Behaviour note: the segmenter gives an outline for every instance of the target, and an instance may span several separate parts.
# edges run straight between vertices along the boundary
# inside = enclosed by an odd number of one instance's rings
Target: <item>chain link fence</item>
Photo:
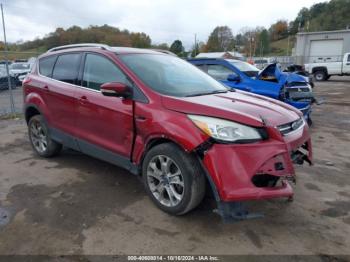
[[[13,115],[22,113],[23,107],[22,82],[28,72],[30,72],[31,68],[35,61],[37,56],[41,54],[34,52],[16,52],[8,51],[7,54],[8,59],[7,61],[9,69],[7,72],[6,66],[5,53],[3,52],[1,57],[0,64],[0,116]],[[8,85],[10,81],[11,86]]]

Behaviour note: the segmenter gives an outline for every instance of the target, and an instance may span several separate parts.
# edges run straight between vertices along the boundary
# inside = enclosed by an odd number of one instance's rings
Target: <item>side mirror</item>
[[[116,82],[110,82],[108,83],[102,84],[100,88],[101,93],[105,96],[121,97],[126,98],[131,98],[132,94],[132,89],[125,84],[124,83]]]
[[[240,77],[238,75],[234,74],[230,74],[229,76],[228,74],[227,80],[230,81],[236,82],[240,82]]]

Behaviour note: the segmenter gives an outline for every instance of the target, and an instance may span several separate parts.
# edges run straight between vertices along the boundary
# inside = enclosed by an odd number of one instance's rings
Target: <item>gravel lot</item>
[[[324,255],[350,255],[350,78],[332,78],[329,82],[316,83],[315,93],[325,98],[326,104],[314,107],[312,133],[315,165],[296,168],[298,175],[294,202],[289,203],[282,199],[257,202],[252,204],[252,209],[264,212],[265,218],[224,225],[220,219],[210,208],[211,200],[207,198],[198,209],[183,217],[172,217],[162,212],[153,205],[146,195],[138,178],[119,168],[66,149],[60,156],[47,160],[34,155],[28,142],[26,127],[23,120],[0,120],[0,212],[8,212],[9,222],[3,215],[0,221],[0,254],[48,254],[52,255],[73,254],[218,254],[279,254],[318,255],[317,259],[324,261]],[[16,91],[17,101],[21,101],[21,93]]]

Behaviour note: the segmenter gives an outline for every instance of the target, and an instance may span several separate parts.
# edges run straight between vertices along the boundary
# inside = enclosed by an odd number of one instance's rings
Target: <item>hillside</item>
[[[293,46],[294,46],[296,39],[294,36],[290,36],[289,41],[289,50],[288,47],[288,37],[280,40],[276,41],[270,43],[270,52],[266,55],[269,56],[286,56],[287,54],[287,48],[288,50],[288,54],[291,55]]]
[[[338,30],[345,29],[350,27],[350,0],[330,0],[332,1],[319,3],[313,5],[309,8],[302,8],[299,12],[295,20],[292,21],[290,31],[292,34],[296,34],[299,30],[304,31],[321,31]]]

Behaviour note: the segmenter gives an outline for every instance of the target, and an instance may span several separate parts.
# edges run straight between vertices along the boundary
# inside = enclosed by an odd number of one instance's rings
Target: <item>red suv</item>
[[[25,118],[28,124],[30,141],[36,153],[44,157],[54,156],[65,146],[122,167],[137,175],[142,176],[147,193],[159,208],[171,214],[179,215],[187,213],[201,202],[206,190],[211,190],[218,203],[219,213],[225,217],[246,218],[246,213],[237,211],[235,203],[239,201],[281,197],[292,198],[293,192],[288,180],[294,179],[293,162],[300,164],[311,159],[311,143],[307,125],[304,121],[300,111],[282,102],[242,91],[232,91],[191,64],[179,58],[157,51],[92,44],[80,44],[54,48],[39,57],[32,71],[24,81]]]

